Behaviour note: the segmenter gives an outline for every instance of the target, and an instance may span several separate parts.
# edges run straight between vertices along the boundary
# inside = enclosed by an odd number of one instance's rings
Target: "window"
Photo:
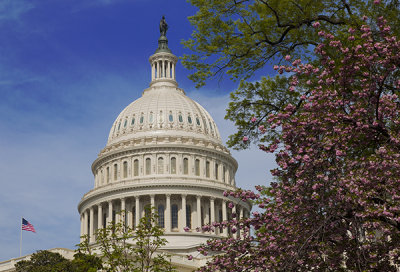
[[[158,157],[158,174],[163,174],[164,166],[164,160],[161,156],[159,159]]]
[[[176,174],[176,159],[177,158],[173,157],[171,159],[171,167],[170,165],[171,169],[171,174]]]
[[[131,125],[132,127],[135,123],[135,118],[133,117],[131,121]]]
[[[191,124],[192,124],[192,120],[191,116],[188,116],[188,123]]]
[[[173,116],[171,112],[169,115],[169,122],[173,122]]]
[[[215,179],[218,180],[219,176],[218,178],[218,174],[219,166],[217,162],[215,165]]]
[[[183,171],[185,175],[188,175],[188,171],[189,173],[188,168],[189,168],[188,163],[188,158],[184,158],[183,161],[183,166],[184,170],[183,168],[184,171]]]
[[[102,221],[103,225],[103,228],[106,228],[106,226],[107,214],[105,213],[103,213],[103,223]]]
[[[127,124],[127,119],[125,119],[124,124],[124,128],[126,128]]]
[[[190,205],[186,205],[186,228],[187,226],[190,230],[192,226],[191,225],[191,207]]]
[[[142,115],[140,118],[140,124],[143,124],[144,120],[144,116]]]
[[[123,166],[123,177],[126,178],[127,178],[128,172],[128,162],[126,161],[124,161]]]
[[[222,181],[224,183],[225,183],[226,175],[226,170],[225,166],[223,166]]]
[[[175,204],[174,203],[171,207],[171,228],[173,229],[177,229],[178,227],[178,206]]]
[[[200,120],[197,116],[196,118],[196,122],[199,127],[200,125]]]
[[[118,127],[118,132],[120,130],[121,122],[119,122]]]
[[[139,160],[137,159],[135,160],[134,161],[134,176],[138,176],[139,174]]]
[[[153,113],[151,112],[149,116],[149,123],[153,123]]]
[[[146,160],[146,167],[145,171],[147,175],[151,174],[151,160],[152,159],[148,158]]]
[[[106,183],[108,183],[110,178],[110,170],[108,166],[106,169]]]
[[[210,176],[210,163],[208,160],[206,163],[206,177],[209,178]]]
[[[183,122],[183,118],[181,114],[179,114],[178,118],[179,122],[183,123],[181,122]]]
[[[196,176],[200,176],[200,161],[201,160],[197,159],[195,161],[195,174]]]
[[[114,180],[117,180],[118,172],[118,165],[116,164],[114,164]]]
[[[166,227],[165,226],[164,209],[164,205],[160,204],[159,206],[158,204],[158,226],[162,228]]]

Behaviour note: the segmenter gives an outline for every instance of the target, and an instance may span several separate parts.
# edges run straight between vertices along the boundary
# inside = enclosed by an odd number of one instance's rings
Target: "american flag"
[[[31,231],[35,233],[36,233],[36,232],[32,224],[29,223],[26,219],[22,218],[22,230]]]

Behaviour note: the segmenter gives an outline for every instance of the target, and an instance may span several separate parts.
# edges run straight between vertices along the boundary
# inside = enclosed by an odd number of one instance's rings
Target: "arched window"
[[[206,163],[206,177],[209,178],[210,176],[210,163],[208,160]]]
[[[171,207],[171,228],[173,229],[177,229],[178,227],[178,206],[175,204],[174,203]]]
[[[128,172],[128,162],[126,161],[124,161],[123,166],[123,177],[126,178],[127,178]]]
[[[132,127],[135,123],[135,117],[132,117],[131,124]]]
[[[118,165],[116,164],[114,164],[114,180],[117,180],[118,170]]]
[[[190,205],[186,205],[186,228],[187,226],[190,230],[192,226],[191,225],[191,216],[192,212],[191,211],[191,207]]]
[[[171,174],[176,174],[176,159],[177,158],[173,157],[171,159],[171,167],[170,165],[171,169]]]
[[[183,171],[185,175],[188,175],[189,171],[187,170],[189,169],[188,162],[188,158],[184,158],[183,161],[183,170],[185,171]]]
[[[201,160],[197,159],[195,161],[195,174],[196,176],[200,176],[200,161]]]
[[[225,183],[226,177],[226,170],[225,166],[223,166],[222,181],[224,183]]]
[[[164,159],[161,157],[159,157],[158,160],[158,174],[163,174],[164,170]]]
[[[173,116],[171,111],[169,114],[169,122],[173,122]]]
[[[165,206],[161,204],[159,205],[158,206],[158,226],[162,228],[166,227],[165,226],[164,208],[164,207]]]
[[[147,175],[151,174],[151,160],[152,159],[148,158],[146,160],[146,167],[145,171]]]
[[[218,180],[219,179],[218,175],[219,167],[218,163],[216,163],[215,166],[215,179]]]
[[[154,113],[150,112],[149,119],[149,123],[153,123],[153,114]]]
[[[139,174],[139,161],[140,160],[136,159],[134,161],[134,176],[138,176]]]
[[[126,128],[127,124],[127,119],[125,119],[124,124],[124,128]]]

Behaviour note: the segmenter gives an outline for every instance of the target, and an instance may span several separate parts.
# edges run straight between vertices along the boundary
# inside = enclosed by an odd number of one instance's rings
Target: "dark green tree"
[[[54,253],[46,250],[40,250],[35,253],[33,253],[30,260],[23,260],[17,263],[15,266],[17,272],[74,272],[73,266],[71,262],[58,253]]]

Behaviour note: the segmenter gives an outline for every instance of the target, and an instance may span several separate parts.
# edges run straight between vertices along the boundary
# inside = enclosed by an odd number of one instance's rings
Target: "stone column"
[[[166,232],[171,232],[171,202],[170,200],[171,196],[170,194],[166,194],[166,202],[165,219],[165,226]]]
[[[150,200],[152,210],[155,206],[155,196],[153,193],[151,196],[150,194]]]
[[[84,235],[88,235],[88,212],[89,211],[85,210],[84,215]]]
[[[196,211],[197,217],[197,227],[201,228],[202,226],[201,209],[201,196],[197,195],[197,207]]]
[[[215,223],[215,209],[214,202],[215,198],[211,197],[210,200],[210,207],[211,225],[214,221]]]
[[[98,204],[98,229],[104,228],[103,227],[103,217],[102,204],[100,204],[102,203]]]
[[[155,77],[155,72],[154,61],[152,64],[151,70],[152,68],[151,72],[152,78],[153,81]]]
[[[108,201],[108,211],[107,226],[108,226],[112,223],[113,217],[113,205],[112,201]]]
[[[181,202],[182,208],[182,225],[183,227],[181,228],[185,228],[187,226],[186,221],[187,221],[186,214],[186,196],[187,195],[183,194],[181,196],[182,204]]]
[[[89,219],[90,217],[89,224],[89,240],[91,243],[95,241],[94,238],[94,210],[93,205],[90,209],[90,215]]]
[[[222,219],[223,221],[227,221],[227,213],[226,204],[226,200],[222,200],[222,214],[223,218]],[[223,231],[223,236],[227,236],[227,228],[224,228]]]
[[[136,227],[138,226],[140,222],[139,223],[140,219],[140,207],[139,196],[136,196],[135,199],[135,226]]]
[[[120,222],[124,224],[122,225],[126,225],[126,219],[125,221],[126,213],[126,202],[125,198],[121,198],[121,207]]]
[[[83,231],[84,233],[84,227],[83,229],[84,223],[84,216],[82,212],[80,215],[80,224],[81,222],[80,231],[80,236],[83,236],[84,235]],[[80,239],[81,243],[83,240],[81,237]]]

